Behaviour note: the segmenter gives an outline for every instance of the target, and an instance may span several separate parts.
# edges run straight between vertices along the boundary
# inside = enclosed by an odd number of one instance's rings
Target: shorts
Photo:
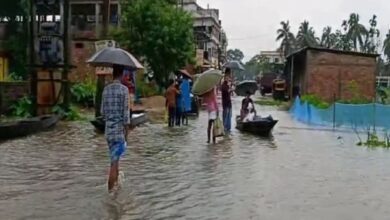
[[[217,118],[217,112],[216,111],[212,111],[208,113],[209,120],[216,120]]]
[[[108,141],[109,151],[111,164],[115,163],[113,162],[118,162],[120,158],[124,153],[126,149],[127,143],[124,141]]]

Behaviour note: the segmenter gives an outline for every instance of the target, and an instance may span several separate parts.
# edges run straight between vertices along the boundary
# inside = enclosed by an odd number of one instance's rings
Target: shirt
[[[120,83],[118,80],[114,80],[113,82],[105,87],[103,92],[102,99],[101,113],[105,120],[105,136],[108,141],[125,141],[125,126],[130,124],[129,109],[129,97],[128,88]]]
[[[222,104],[223,108],[231,108],[232,106],[230,90],[230,88],[227,82],[228,81],[225,81],[222,86],[221,91],[222,89]]]
[[[124,85],[128,88],[128,92],[132,94],[134,94],[134,84],[133,84],[131,80],[130,82],[130,77],[128,75],[124,75],[122,79],[122,84]]]
[[[167,107],[176,107],[176,97],[179,93],[178,89],[174,86],[170,86],[166,92],[166,99]]]
[[[244,98],[242,101],[242,109],[244,110],[248,110],[248,106],[250,102],[253,106],[253,100],[250,98]]]
[[[190,83],[188,79],[183,79],[182,84],[181,82],[180,89],[182,94],[182,98],[184,106],[183,107],[186,112],[192,111],[190,110],[192,109],[191,102],[192,101],[191,99],[190,92],[191,94],[190,87]]]
[[[207,108],[208,112],[214,112],[218,111],[217,96],[216,98],[215,90],[212,91],[208,93],[204,96],[204,101],[207,105]]]

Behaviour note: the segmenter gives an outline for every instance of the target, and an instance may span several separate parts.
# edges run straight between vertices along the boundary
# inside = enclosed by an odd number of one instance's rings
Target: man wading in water
[[[105,121],[105,135],[108,145],[111,164],[108,181],[108,188],[109,192],[114,191],[114,186],[117,189],[120,185],[117,181],[121,182],[123,177],[123,173],[119,171],[119,160],[125,151],[127,143],[128,124],[130,124],[129,109],[129,95],[128,88],[121,83],[123,72],[123,66],[113,65],[113,82],[105,87],[103,92],[102,99],[101,113]]]

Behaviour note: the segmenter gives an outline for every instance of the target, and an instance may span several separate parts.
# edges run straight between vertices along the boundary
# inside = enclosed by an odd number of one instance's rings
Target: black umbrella
[[[91,64],[94,66],[111,67],[114,65],[120,65],[131,68],[138,69],[142,69],[144,68],[135,57],[128,52],[122,49],[118,48],[115,48],[109,47],[104,49],[103,49],[94,54],[94,55],[86,62]]]
[[[247,81],[243,81],[237,85],[236,86],[235,93],[239,96],[246,96],[248,92],[253,95],[258,90],[258,86],[256,81],[249,80]]]
[[[232,70],[245,70],[245,69],[241,64],[240,62],[236,61],[230,61],[226,63],[222,66],[225,68],[230,68]]]

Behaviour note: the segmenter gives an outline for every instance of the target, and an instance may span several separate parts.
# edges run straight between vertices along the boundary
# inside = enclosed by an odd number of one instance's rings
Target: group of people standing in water
[[[171,127],[184,125],[188,125],[188,114],[192,108],[192,104],[190,88],[191,79],[187,75],[179,71],[177,74],[175,79],[173,79],[169,82],[169,86],[167,90],[165,95],[166,99],[166,106],[168,113],[168,126]]]

